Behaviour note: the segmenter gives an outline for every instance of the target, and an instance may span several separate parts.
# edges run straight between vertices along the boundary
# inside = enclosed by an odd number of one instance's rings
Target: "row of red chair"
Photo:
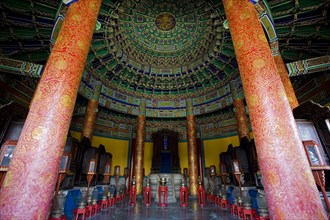
[[[96,215],[97,213],[101,211],[101,209],[106,209],[114,205],[118,202],[120,202],[125,199],[126,195],[126,193],[123,193],[119,194],[114,197],[106,199],[105,198],[101,200],[90,205],[84,206],[79,207],[74,209],[73,215],[73,219],[76,220],[84,220],[89,217]]]
[[[224,199],[220,197],[215,195],[207,194],[206,196],[208,201],[210,202],[214,202],[215,205],[220,207],[223,209],[230,209],[231,213],[231,214],[240,219],[248,220],[246,219],[255,220],[269,220],[269,216],[258,216],[255,209],[249,208],[245,208],[242,206],[234,204],[230,205],[229,200],[230,199]]]

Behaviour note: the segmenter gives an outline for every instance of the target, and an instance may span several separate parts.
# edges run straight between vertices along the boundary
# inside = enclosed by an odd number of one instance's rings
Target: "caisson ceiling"
[[[101,30],[94,37],[92,49],[88,59],[88,69],[98,78],[107,84],[111,84],[122,90],[134,91],[136,96],[158,98],[157,95],[174,95],[181,94],[186,97],[201,94],[208,88],[223,85],[226,78],[236,72],[236,63],[229,34],[222,24],[224,19],[220,3],[215,4],[211,1],[177,1],[165,0],[159,1],[144,0],[140,1],[124,1],[120,4],[103,1],[101,11],[98,19],[101,25]]]
[[[92,97],[95,84],[100,81],[103,85],[99,102],[104,108],[101,115],[107,115],[107,109],[122,113],[127,116],[116,115],[112,118],[121,118],[129,124],[134,124],[134,116],[138,114],[140,99],[146,99],[147,117],[152,118],[149,125],[162,125],[168,123],[156,118],[172,118],[173,126],[182,123],[173,119],[185,117],[186,99],[193,98],[194,114],[199,116],[201,123],[215,119],[232,119],[232,99],[228,82],[233,81],[239,91],[239,96],[244,97],[230,32],[223,9],[222,1],[218,0],[111,0],[103,0],[96,25],[79,92],[84,97],[88,99]],[[329,21],[329,0],[258,0],[262,10],[258,9],[259,17],[269,41],[275,42],[285,62],[288,62],[329,55],[330,30],[328,25]],[[59,31],[68,7],[57,0],[2,0],[0,4],[1,13],[0,56],[17,60],[44,65]],[[209,129],[218,127],[215,122]]]
[[[107,45],[112,45],[116,48],[117,56],[124,73],[114,77],[112,80],[120,85],[126,82],[133,88],[149,93],[176,94],[181,90],[185,92],[194,92],[198,90],[202,90],[211,83],[209,82],[213,77],[215,81],[219,80],[217,74],[218,70],[214,65],[212,69],[209,63],[212,59],[210,56],[214,50],[218,51],[228,38],[228,34],[226,35],[222,26],[222,20],[216,11],[217,7],[211,1],[168,1],[170,0],[160,1],[143,0],[138,2],[131,1],[127,1],[120,5],[118,9],[118,18],[114,19],[116,25],[112,28],[111,23],[105,28],[104,35],[108,36],[106,40]],[[99,67],[93,66],[98,72],[100,77],[104,77],[103,72],[107,65],[101,63]],[[232,67],[229,66],[228,74],[232,72]],[[114,68],[113,74],[117,75]],[[109,74],[105,76],[109,80]],[[220,78],[225,76],[219,74]],[[216,32],[217,26],[220,29]],[[104,20],[109,20],[108,16]]]

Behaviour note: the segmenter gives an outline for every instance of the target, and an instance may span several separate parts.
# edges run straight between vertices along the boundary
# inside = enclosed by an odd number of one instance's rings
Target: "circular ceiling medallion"
[[[173,29],[175,27],[176,23],[175,17],[171,14],[166,12],[160,14],[156,17],[155,22],[156,27],[160,29],[161,30],[165,31],[169,31]]]
[[[174,98],[173,94],[179,94],[180,98],[194,96],[208,93],[214,87],[220,88],[226,81],[226,76],[232,77],[236,63],[231,64],[234,53],[228,31],[219,25],[222,21],[221,4],[215,4],[207,0],[127,0],[121,1],[120,10],[110,10],[104,21],[112,22],[103,22],[105,41],[94,46],[94,51],[98,50],[99,54],[94,54],[90,56],[90,68],[101,79],[112,86],[118,92],[131,95],[158,99],[167,97]],[[223,48],[227,53],[222,53]]]

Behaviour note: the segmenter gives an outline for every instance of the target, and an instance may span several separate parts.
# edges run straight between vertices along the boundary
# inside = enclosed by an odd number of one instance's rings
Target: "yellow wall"
[[[220,160],[218,155],[222,152],[226,152],[229,144],[232,144],[233,146],[237,146],[239,145],[239,141],[238,136],[230,136],[232,137],[218,138],[220,139],[205,140],[204,143],[204,152],[205,162],[205,166],[208,167],[211,165],[215,165],[217,169],[217,173],[218,172]]]
[[[226,152],[229,144],[231,144],[235,147],[239,146],[239,140],[238,136],[230,136],[232,137],[218,138],[219,139],[205,140],[203,142],[204,146],[204,150],[205,166],[208,167],[211,165],[215,165],[217,169],[217,173],[218,172],[220,160],[219,156],[221,152]],[[254,136],[253,132],[250,132],[250,137],[252,140]]]
[[[119,165],[121,169],[121,175],[123,175],[124,168],[127,167],[128,155],[129,141],[102,137],[98,136],[94,136],[92,142],[92,146],[98,147],[102,143],[105,147],[107,152],[109,152],[113,155],[112,166],[112,173],[115,165]],[[220,159],[219,158],[219,153],[227,151],[228,145],[231,144],[235,147],[239,145],[239,141],[238,136],[232,136],[230,137],[220,138],[216,139],[208,140],[203,141],[204,146],[204,150],[205,166],[208,167],[211,165],[215,165],[217,168],[218,173]],[[149,175],[151,170],[152,162],[153,146],[153,142],[145,142],[144,155],[144,161],[145,175]],[[188,168],[188,149],[187,142],[179,142],[178,150],[180,161],[180,166],[183,173],[183,168]],[[72,138],[80,139],[80,132],[71,131]],[[251,137],[253,137],[253,133],[251,133]]]
[[[181,171],[183,174],[183,169],[186,168],[188,168],[188,149],[187,142],[179,142],[178,149],[179,153],[180,165]]]
[[[144,147],[144,161],[145,175],[149,175],[151,170],[152,162],[153,147],[153,143],[151,142],[145,142]]]
[[[124,172],[124,168],[127,167],[129,141],[109,138],[97,136],[93,136],[92,142],[92,146],[97,147],[101,144],[105,146],[106,151],[112,154],[112,175],[115,166],[118,165],[120,166],[120,171],[122,176]],[[77,139],[80,140],[81,133],[80,132],[70,131],[72,137]]]
[[[70,131],[71,136],[76,139],[79,140],[81,139],[81,132]]]

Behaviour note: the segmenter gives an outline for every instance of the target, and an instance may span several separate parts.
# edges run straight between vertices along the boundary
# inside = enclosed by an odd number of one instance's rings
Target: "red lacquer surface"
[[[87,137],[92,143],[93,134],[94,130],[98,107],[98,102],[100,95],[102,87],[102,84],[99,82],[97,82],[94,88],[94,93],[92,99],[89,100],[87,106],[86,112],[85,113],[84,122],[83,126],[82,137]]]
[[[144,178],[143,174],[144,158],[144,145],[145,133],[146,117],[143,115],[138,115],[137,119],[137,123],[136,142],[135,157],[134,172],[136,179],[136,188],[137,194],[141,194],[142,193],[143,183],[143,178]]]
[[[51,54],[49,58],[30,107],[30,110],[16,148],[6,177],[0,192],[0,219],[47,219],[57,177],[60,161],[67,135],[81,77],[85,64],[96,20],[100,6],[102,0],[80,0],[70,6],[61,30]]]
[[[292,85],[289,77],[288,72],[281,56],[279,55],[275,56],[274,57],[275,63],[278,70],[278,72],[281,78],[281,80],[283,84],[291,109],[293,109],[299,105]]]
[[[92,141],[95,124],[97,113],[98,104],[98,100],[92,99],[88,101],[87,107],[85,115],[83,128],[82,135],[82,136],[86,137],[91,141]]]
[[[268,207],[271,219],[326,219],[326,215],[301,142],[286,94],[265,36],[253,5],[250,1],[244,0],[223,0],[226,16],[228,20],[242,81],[256,143],[258,158],[266,194]]]
[[[193,114],[189,114],[186,116],[187,122],[187,132],[188,152],[188,156],[189,176],[189,187],[190,195],[197,195],[198,183],[198,159],[197,154],[196,133],[196,125],[195,118]],[[192,112],[192,111],[193,110],[189,111]]]
[[[245,108],[244,103],[242,99],[236,99],[232,101],[235,108],[235,115],[237,126],[239,139],[241,139],[244,137],[248,138],[248,140],[250,140],[249,129],[247,117],[245,113]]]

